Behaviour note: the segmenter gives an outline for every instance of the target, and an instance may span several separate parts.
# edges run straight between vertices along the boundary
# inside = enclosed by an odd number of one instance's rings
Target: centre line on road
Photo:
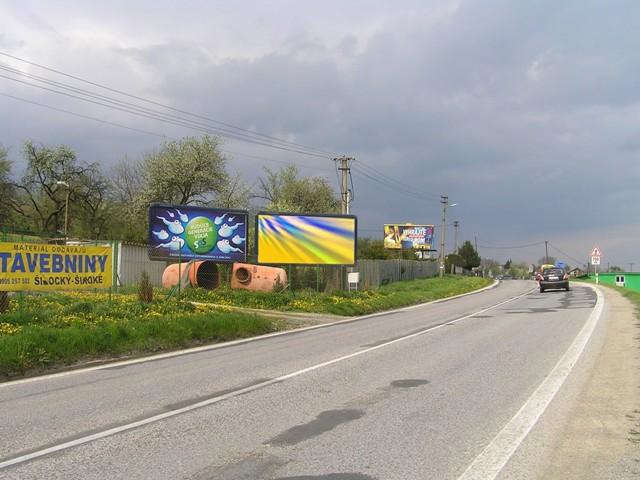
[[[436,325],[428,327],[423,330],[371,347],[327,361],[287,374],[215,397],[180,408],[175,409],[140,420],[75,439],[8,459],[0,462],[0,469],[16,465],[101,439],[131,430],[182,414],[227,400],[234,397],[258,390],[319,369],[404,341],[417,337],[424,334],[483,313],[511,302],[530,294],[534,289],[513,297],[459,318]]]
[[[497,477],[537,422],[562,386],[580,357],[600,318],[604,307],[604,297],[599,289],[592,286],[586,285],[595,290],[597,297],[596,305],[583,327],[565,353],[560,359],[551,372],[533,393],[517,413],[505,426],[469,466],[457,480],[493,480]]]

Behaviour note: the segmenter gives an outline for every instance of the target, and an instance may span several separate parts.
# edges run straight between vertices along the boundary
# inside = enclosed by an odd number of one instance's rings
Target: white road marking
[[[537,422],[562,386],[580,357],[600,318],[604,307],[604,297],[598,288],[588,285],[595,290],[597,297],[596,305],[585,324],[567,350],[550,373],[529,398],[516,414],[468,467],[458,480],[492,480],[496,478]]]
[[[221,402],[228,399],[260,389],[340,362],[410,339],[466,319],[493,309],[528,295],[533,291],[529,291],[475,312],[442,324],[426,328],[420,331],[393,340],[324,362],[263,382],[183,407],[127,424],[109,429],[56,445],[13,458],[7,460],[0,463],[0,469],[2,469],[42,457],[47,455],[74,447],[130,430],[169,418],[194,410]]]
[[[116,367],[132,365],[176,357],[196,353],[203,352],[256,341],[268,338],[294,334],[341,324],[364,320],[368,318],[400,312],[474,294],[496,287],[500,283],[496,281],[491,285],[478,290],[417,305],[360,316],[347,318],[343,320],[296,329],[271,333],[254,337],[208,345],[148,356],[127,360],[104,363],[96,366],[77,369],[0,383],[0,389],[17,385],[36,382]]]

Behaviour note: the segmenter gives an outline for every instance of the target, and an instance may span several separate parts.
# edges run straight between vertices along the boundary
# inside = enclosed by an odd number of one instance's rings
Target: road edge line
[[[581,356],[595,329],[603,313],[605,302],[604,294],[600,289],[592,285],[584,284],[596,292],[597,300],[593,310],[586,322],[566,351],[551,371],[520,409],[456,480],[493,480],[497,477],[538,421],[563,385]]]

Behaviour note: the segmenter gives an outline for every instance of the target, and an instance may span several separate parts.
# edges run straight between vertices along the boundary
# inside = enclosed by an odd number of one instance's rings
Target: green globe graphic
[[[215,249],[217,238],[217,232],[212,221],[205,217],[200,216],[190,220],[185,229],[185,242],[191,251],[198,254],[203,254]]]

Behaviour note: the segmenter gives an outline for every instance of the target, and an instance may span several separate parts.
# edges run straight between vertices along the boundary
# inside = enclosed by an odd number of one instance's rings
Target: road
[[[25,380],[0,385],[0,478],[49,479],[229,479],[330,480],[495,478],[533,424],[571,369],[558,363],[569,354],[580,354],[579,340],[588,341],[589,326],[598,321],[596,291],[578,284],[569,292],[536,292],[534,282],[507,281],[492,289],[456,299],[384,313],[334,325],[196,351]]]

